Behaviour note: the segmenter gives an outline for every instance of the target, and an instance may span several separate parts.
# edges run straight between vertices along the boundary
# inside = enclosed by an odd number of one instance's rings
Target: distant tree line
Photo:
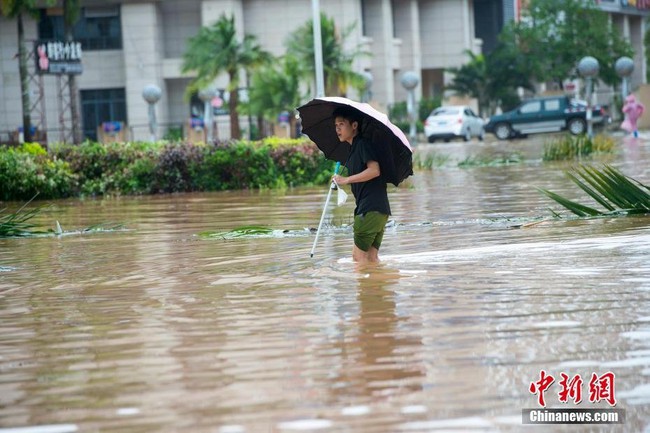
[[[533,91],[535,83],[555,83],[559,89],[563,89],[565,80],[578,78],[577,65],[582,56],[592,56],[598,60],[600,65],[599,80],[607,86],[615,86],[620,80],[614,69],[615,61],[622,56],[632,57],[634,52],[630,44],[610,22],[606,12],[598,9],[594,0],[578,1],[554,0],[530,0],[528,7],[522,11],[521,21],[506,24],[499,36],[498,44],[491,53],[478,55],[468,52],[469,62],[461,67],[448,69],[454,74],[453,82],[447,88],[459,94],[477,98],[481,115],[490,115],[499,106],[506,110],[514,107],[519,101],[516,89],[521,88]]]

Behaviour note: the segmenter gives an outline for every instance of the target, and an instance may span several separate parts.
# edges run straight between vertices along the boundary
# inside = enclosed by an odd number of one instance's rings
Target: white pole
[[[316,234],[316,237],[314,241],[310,255],[311,258],[313,258],[316,246],[319,236],[322,225],[323,224],[327,209],[331,196],[332,192],[336,187],[336,183],[332,180],[321,217]],[[341,165],[340,162],[337,162],[335,167],[334,174],[335,175],[337,174],[339,169]]]
[[[310,257],[313,258],[316,246],[324,220],[332,192],[335,187],[334,181],[330,186],[321,217],[317,230],[315,239],[311,250]]]
[[[312,0],[313,26],[314,53],[315,61],[316,94],[316,97],[320,97],[325,96],[324,87],[323,61],[322,48],[322,42],[319,0]]]

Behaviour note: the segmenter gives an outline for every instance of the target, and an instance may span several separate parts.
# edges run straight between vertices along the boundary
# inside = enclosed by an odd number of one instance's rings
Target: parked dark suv
[[[544,132],[553,132],[566,130],[575,135],[584,134],[587,129],[587,105],[584,101],[572,100],[565,96],[555,96],[527,100],[511,111],[491,117],[485,127],[485,131],[493,133],[498,139],[503,140],[517,136],[524,136],[528,134]],[[608,119],[605,108],[597,104],[592,109],[592,120],[595,125],[602,124]]]

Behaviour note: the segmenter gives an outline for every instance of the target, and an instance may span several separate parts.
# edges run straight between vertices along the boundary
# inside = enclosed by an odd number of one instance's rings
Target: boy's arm
[[[348,177],[338,176],[340,175],[334,176],[334,179],[337,184],[343,185],[347,184],[365,182],[373,179],[377,177],[381,174],[379,163],[372,160],[367,162],[367,168],[361,172],[357,174]]]

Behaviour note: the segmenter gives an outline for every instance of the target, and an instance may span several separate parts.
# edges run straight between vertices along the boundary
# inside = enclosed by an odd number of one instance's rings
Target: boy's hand
[[[344,177],[339,175],[334,175],[332,178],[332,179],[336,184],[341,185],[345,185],[349,183],[348,181],[348,177]]]

